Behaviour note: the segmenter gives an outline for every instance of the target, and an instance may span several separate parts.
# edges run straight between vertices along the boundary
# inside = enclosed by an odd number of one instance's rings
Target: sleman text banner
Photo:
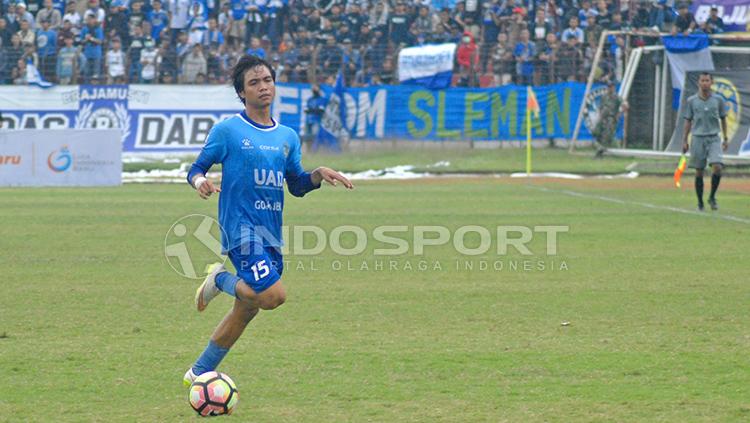
[[[232,89],[226,86],[186,86],[123,85],[119,86],[56,86],[45,90],[34,87],[0,86],[0,102],[3,106],[4,128],[116,128],[122,131],[123,152],[140,152],[197,151],[203,144],[206,136],[214,124],[237,113],[242,107]],[[469,89],[457,88],[435,91],[412,86],[375,86],[362,88],[347,88],[343,99],[347,110],[345,125],[351,138],[372,140],[393,139],[425,141],[474,140],[525,140],[524,108],[526,101],[526,88],[522,86],[509,86],[487,89]],[[567,138],[571,136],[584,92],[584,83],[563,83],[534,88],[541,108],[539,118],[533,121],[532,137],[536,139]],[[312,94],[309,84],[277,84],[272,116],[278,121],[303,133],[301,123],[305,121],[305,104]],[[584,127],[581,139],[591,139],[589,128]],[[332,93],[332,87],[323,87],[327,94]]]

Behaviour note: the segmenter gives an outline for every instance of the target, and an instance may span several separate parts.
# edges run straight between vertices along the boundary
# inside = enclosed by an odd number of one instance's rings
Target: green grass
[[[342,154],[310,153],[304,155],[304,161],[307,167],[312,168],[323,165],[350,172],[378,169],[400,165],[413,165],[417,171],[426,171],[435,173],[478,172],[507,173],[525,171],[526,151],[522,148],[484,149],[461,149],[449,148],[400,149],[350,152]],[[635,159],[609,156],[599,160],[594,160],[592,151],[587,149],[571,154],[565,149],[553,149],[545,148],[533,150],[532,164],[534,172],[614,173],[625,172],[628,165],[637,162],[647,166],[647,171],[673,172],[677,161],[670,159]],[[148,163],[126,163],[123,168],[128,171],[177,168],[180,164],[155,162]],[[432,167],[435,163],[449,161],[449,166]]]
[[[524,148],[496,148],[492,149],[444,148],[430,148],[392,149],[377,149],[336,154],[326,153],[307,153],[303,155],[305,165],[309,168],[325,165],[346,172],[356,172],[402,165],[413,165],[416,171],[436,173],[502,173],[525,172],[526,152]],[[538,148],[533,151],[532,162],[534,172],[566,172],[582,174],[607,174],[622,173],[632,169],[645,174],[672,175],[678,160],[671,158],[634,158],[607,156],[601,159],[593,159],[593,149],[577,149],[573,154],[562,148]],[[180,167],[180,163],[146,162],[146,163],[124,163],[124,171],[131,171],[159,169],[174,169]],[[729,174],[748,174],[748,164],[729,164],[724,171]],[[434,167],[435,163],[448,161],[450,165]]]
[[[750,325],[747,256],[750,246],[750,224],[717,218],[545,192],[517,180],[476,178],[360,183],[353,193],[328,188],[302,199],[287,198],[285,224],[359,225],[369,231],[377,225],[483,225],[569,225],[569,232],[560,236],[558,256],[546,257],[543,236],[531,242],[532,262],[565,262],[568,270],[456,270],[455,261],[523,262],[521,255],[464,257],[448,245],[429,248],[423,259],[443,270],[402,270],[408,261],[416,268],[420,257],[397,256],[400,271],[375,270],[371,244],[363,255],[349,258],[357,269],[365,259],[371,271],[346,270],[346,259],[327,251],[313,258],[317,270],[296,270],[297,257],[283,274],[290,298],[278,311],[261,312],[220,367],[237,381],[242,396],[233,421],[282,422],[497,421],[747,421],[750,417]],[[208,337],[231,303],[220,297],[202,315],[193,311],[192,298],[197,283],[173,273],[163,254],[164,237],[174,220],[191,213],[215,214],[216,200],[200,201],[186,185],[131,185],[109,189],[0,189],[4,222],[0,230],[4,291],[0,298],[0,421],[182,422],[195,420],[181,376],[205,345]],[[694,200],[689,190],[668,189],[669,180],[643,178],[631,181],[531,182],[542,186],[664,206],[690,208]],[[722,213],[750,220],[746,182],[728,179],[720,196]],[[331,270],[333,260],[343,260],[344,270]]]

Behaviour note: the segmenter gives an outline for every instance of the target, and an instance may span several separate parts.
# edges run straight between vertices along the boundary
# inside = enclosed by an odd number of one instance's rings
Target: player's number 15
[[[251,268],[256,282],[257,281],[266,276],[270,273],[270,269],[266,263],[266,260],[261,260],[253,265]]]

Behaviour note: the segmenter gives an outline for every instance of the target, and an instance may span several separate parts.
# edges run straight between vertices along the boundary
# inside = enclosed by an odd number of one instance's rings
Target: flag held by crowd
[[[399,80],[401,84],[421,85],[431,89],[444,89],[450,87],[453,74],[454,57],[456,49],[455,42],[435,45],[427,45],[405,48],[400,51],[398,58],[398,66]]]
[[[349,138],[349,134],[345,126],[347,110],[345,105],[344,94],[346,90],[342,72],[339,72],[337,76],[333,91],[329,96],[321,122],[316,143],[316,149],[321,147],[335,151],[340,151],[342,143],[345,145]]]
[[[55,85],[45,80],[37,68],[33,63],[31,59],[29,59],[26,66],[26,77],[28,85],[34,85],[43,88],[49,88]]]

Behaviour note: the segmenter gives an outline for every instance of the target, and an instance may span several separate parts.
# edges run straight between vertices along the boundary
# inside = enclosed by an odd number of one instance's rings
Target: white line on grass
[[[602,201],[625,205],[635,205],[651,209],[670,211],[678,213],[700,216],[702,217],[717,218],[745,224],[750,224],[750,219],[747,219],[725,214],[719,214],[715,212],[701,212],[696,210],[692,210],[668,206],[663,206],[649,203],[634,201],[629,201],[611,197],[596,195],[561,189],[555,189],[544,187],[531,185],[527,185],[528,187],[547,192],[563,194],[576,197],[595,199]]]

